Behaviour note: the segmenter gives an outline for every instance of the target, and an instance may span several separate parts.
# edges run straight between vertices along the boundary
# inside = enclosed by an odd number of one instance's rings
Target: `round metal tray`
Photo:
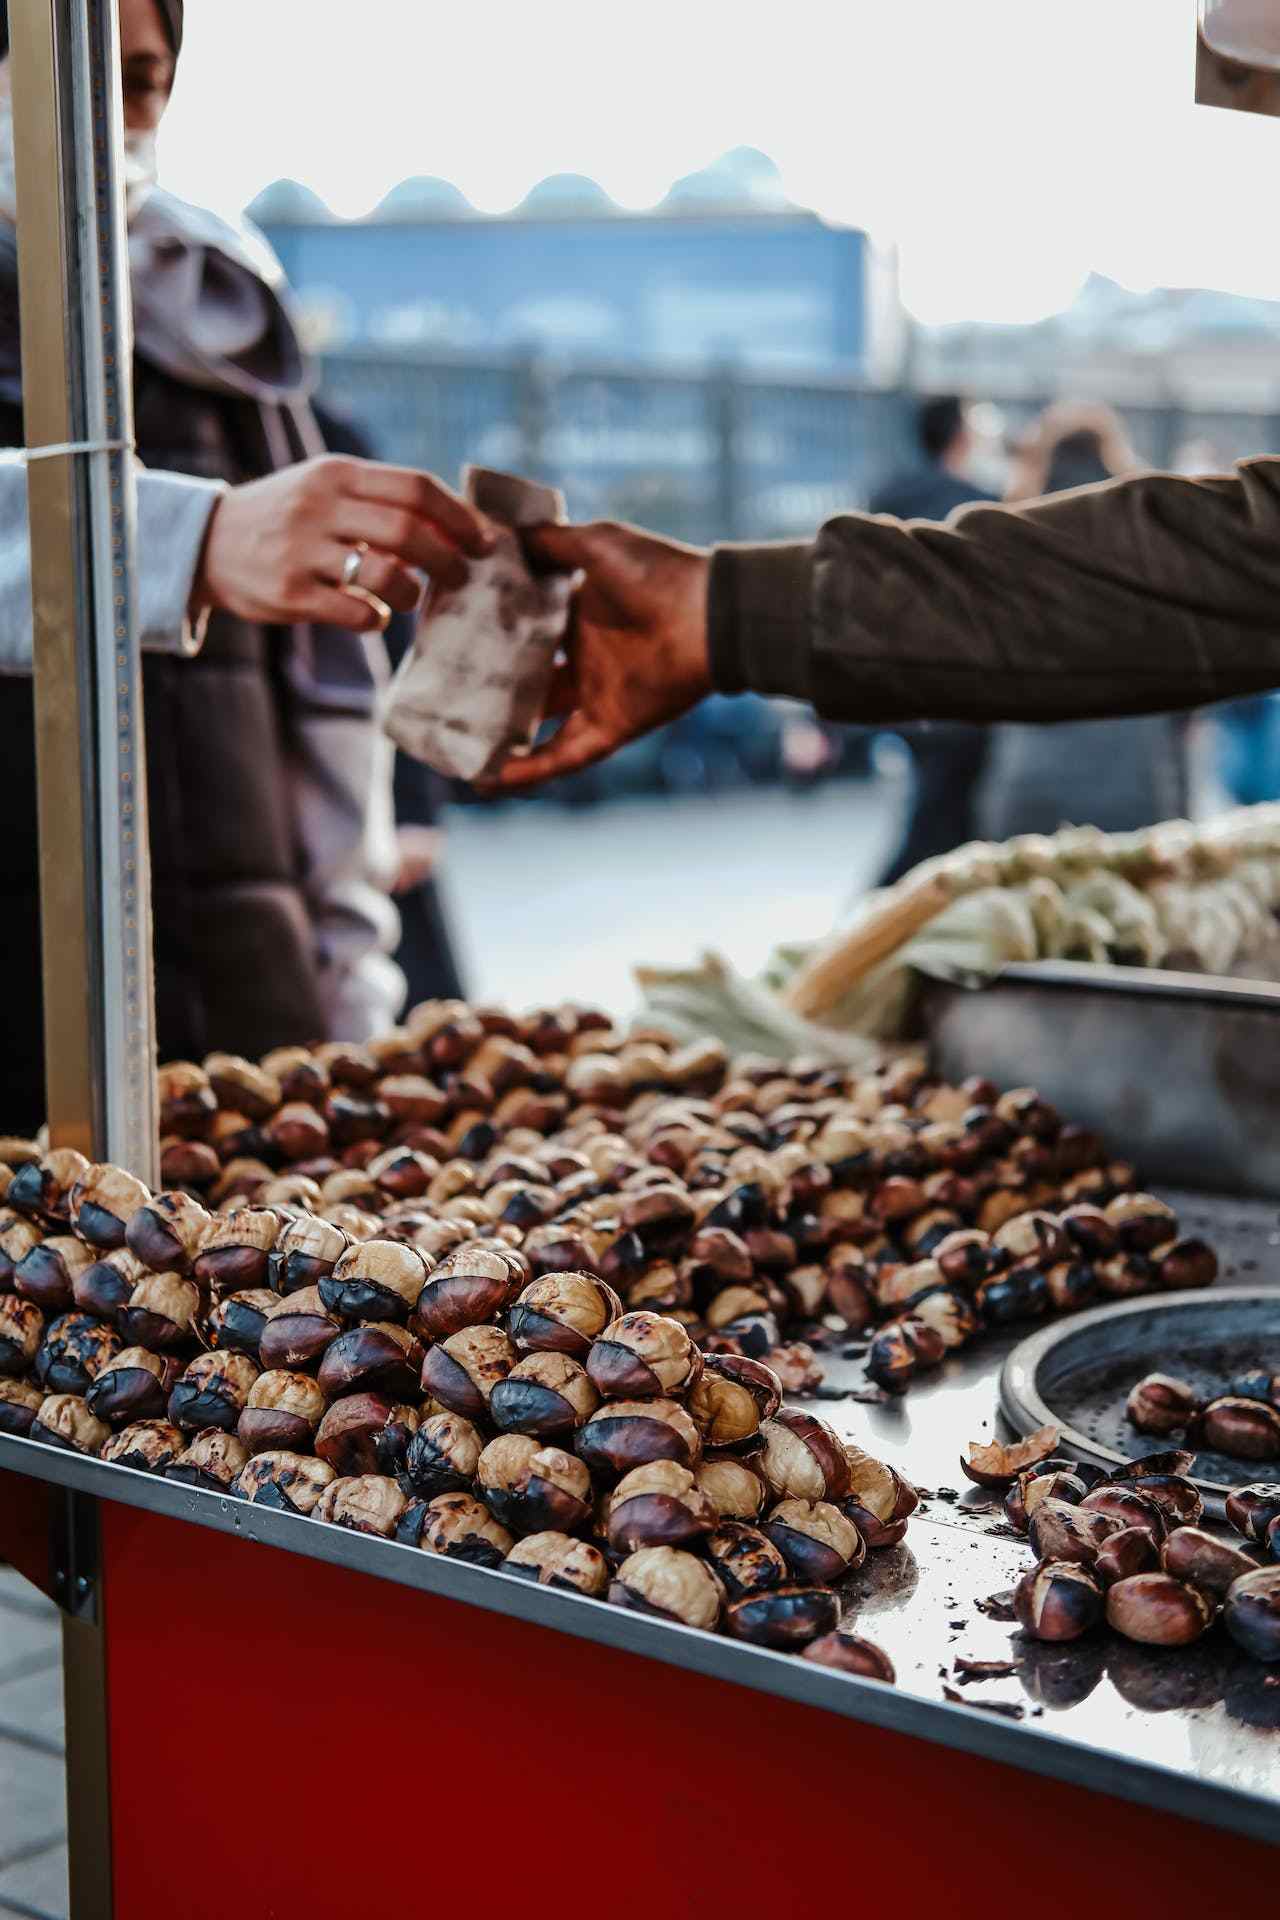
[[[1206,1396],[1227,1391],[1232,1378],[1265,1363],[1280,1372],[1280,1289],[1215,1288],[1104,1305],[1041,1329],[1022,1341],[1006,1358],[999,1383],[1002,1412],[1023,1435],[1051,1422],[1061,1427],[1063,1452],[1110,1470],[1157,1448],[1178,1446],[1180,1435],[1166,1440],[1139,1433],[1125,1418],[1125,1401],[1132,1386],[1147,1373],[1159,1370],[1185,1379]],[[1212,1452],[1198,1453],[1191,1476],[1215,1511],[1233,1487],[1280,1477],[1280,1462],[1239,1461]]]

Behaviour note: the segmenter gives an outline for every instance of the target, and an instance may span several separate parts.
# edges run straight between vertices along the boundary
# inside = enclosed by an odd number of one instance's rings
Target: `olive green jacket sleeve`
[[[943,525],[852,513],[829,520],[813,543],[720,547],[713,556],[709,608],[712,673],[719,690],[800,697],[829,719],[868,723],[917,719],[1044,721],[1173,710],[1280,687],[1280,457],[1242,462],[1231,476],[1192,479],[1152,472],[1014,507],[976,505],[960,509]]]

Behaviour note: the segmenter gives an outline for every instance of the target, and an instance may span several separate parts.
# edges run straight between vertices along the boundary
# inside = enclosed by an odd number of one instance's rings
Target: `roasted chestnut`
[[[20,1380],[0,1376],[0,1433],[27,1437],[45,1398],[38,1389]]]
[[[755,1461],[721,1456],[704,1458],[693,1469],[696,1484],[708,1496],[721,1520],[753,1521],[758,1517],[771,1497],[769,1486]]]
[[[216,1427],[228,1431],[234,1430],[259,1375],[257,1364],[244,1353],[234,1351],[215,1351],[201,1354],[190,1363],[173,1387],[168,1404],[169,1419],[176,1425],[188,1431],[198,1431],[206,1427]]]
[[[94,1379],[122,1349],[121,1340],[111,1327],[87,1314],[72,1312],[60,1316],[49,1325],[35,1360],[34,1371],[36,1382],[48,1394],[86,1394]]]
[[[1008,1257],[994,1245],[990,1235],[978,1229],[966,1228],[949,1234],[933,1249],[932,1258],[946,1280],[953,1285],[972,1290],[997,1270],[1008,1263]]]
[[[568,1533],[582,1530],[592,1517],[591,1477],[584,1462],[574,1455],[527,1435],[505,1434],[490,1442],[482,1451],[476,1468],[476,1490],[499,1522],[515,1534],[557,1531]]]
[[[1000,1226],[992,1236],[993,1248],[1013,1266],[1027,1262],[1045,1269],[1071,1258],[1071,1240],[1058,1218],[1046,1212],[1028,1211],[1017,1215]]]
[[[615,1604],[710,1631],[719,1620],[724,1594],[717,1575],[707,1563],[686,1552],[667,1546],[646,1547],[630,1555],[620,1566],[610,1586],[609,1599]]]
[[[1199,1589],[1163,1572],[1153,1572],[1118,1581],[1106,1593],[1106,1616],[1109,1625],[1129,1639],[1154,1646],[1182,1646],[1196,1640],[1213,1622],[1215,1610],[1212,1600]]]
[[[126,1248],[120,1248],[78,1269],[72,1276],[72,1291],[76,1308],[115,1325],[132,1296],[134,1288],[149,1270]]]
[[[557,1532],[540,1532],[517,1542],[503,1563],[503,1570],[538,1583],[596,1597],[604,1597],[609,1581],[609,1565],[603,1554],[589,1543]]]
[[[13,1288],[17,1267],[31,1250],[43,1242],[42,1230],[34,1222],[21,1218],[11,1210],[5,1208],[0,1213],[0,1284],[7,1288]],[[54,1311],[61,1310],[63,1303],[60,1296],[53,1306]]]
[[[1197,1446],[1239,1459],[1265,1461],[1280,1459],[1280,1410],[1266,1402],[1228,1394],[1209,1401],[1202,1408],[1188,1433],[1188,1440]]]
[[[787,1562],[778,1546],[757,1527],[734,1520],[721,1520],[704,1542],[707,1559],[715,1570],[731,1599],[787,1584],[789,1577]]]
[[[747,1642],[781,1651],[796,1651],[818,1638],[834,1633],[839,1623],[840,1605],[836,1595],[824,1587],[778,1586],[731,1601],[725,1609],[725,1625],[730,1634]]]
[[[363,1393],[345,1396],[332,1404],[322,1418],[314,1440],[315,1453],[341,1475],[398,1474],[405,1466],[408,1451],[420,1421],[415,1407],[397,1403],[381,1394]]]
[[[1088,1490],[1083,1480],[1067,1469],[1060,1468],[1046,1473],[1038,1467],[1023,1472],[1008,1491],[1004,1505],[1008,1520],[1020,1531],[1026,1532],[1032,1514],[1044,1499],[1053,1498],[1071,1504],[1078,1504]]]
[[[1256,1571],[1256,1563],[1247,1553],[1201,1528],[1184,1525],[1173,1530],[1164,1542],[1161,1555],[1164,1571],[1220,1599],[1237,1579]]]
[[[75,1234],[90,1247],[110,1252],[125,1245],[127,1225],[133,1214],[150,1199],[149,1189],[131,1173],[111,1165],[89,1166],[72,1189],[69,1198],[70,1223]]]
[[[848,1489],[840,1503],[842,1512],[854,1524],[867,1547],[875,1551],[895,1545],[906,1535],[908,1517],[918,1506],[919,1496],[914,1487],[887,1464],[847,1443],[844,1448],[848,1473]]]
[[[1074,1561],[1049,1560],[1037,1566],[1024,1575],[1015,1589],[1013,1603],[1015,1615],[1024,1630],[1036,1640],[1055,1642],[1075,1640],[1102,1620],[1105,1602],[1098,1582],[1087,1568]]]
[[[428,1275],[425,1261],[413,1247],[393,1240],[374,1239],[349,1247],[337,1260],[330,1275],[321,1277],[317,1285],[323,1303],[332,1311],[349,1320],[404,1322],[416,1305]]]
[[[331,1274],[336,1263],[348,1247],[347,1237],[337,1226],[308,1213],[291,1220],[281,1232],[269,1257],[270,1281],[282,1295],[315,1288]]]
[[[1147,1255],[1129,1251],[1123,1251],[1095,1263],[1095,1275],[1101,1291],[1110,1298],[1128,1298],[1156,1291],[1160,1285],[1158,1269]]]
[[[1178,1217],[1172,1208],[1152,1195],[1143,1193],[1121,1193],[1110,1201],[1105,1210],[1108,1221],[1114,1228],[1121,1246],[1135,1252],[1148,1253],[1175,1240],[1178,1232]]]
[[[1048,1277],[1044,1268],[1025,1264],[999,1272],[979,1284],[974,1296],[975,1309],[987,1325],[999,1326],[1034,1317],[1046,1311],[1050,1302]]]
[[[786,1499],[775,1505],[763,1524],[763,1531],[783,1555],[793,1578],[800,1583],[833,1584],[864,1561],[867,1548],[856,1526],[838,1507],[822,1500]]]
[[[594,1341],[610,1323],[621,1317],[621,1304],[612,1288],[591,1274],[567,1271],[546,1274],[527,1285],[511,1309],[507,1320],[511,1338],[521,1351],[546,1350],[563,1352],[584,1360]]]
[[[114,1425],[161,1417],[166,1409],[169,1395],[182,1363],[136,1346],[115,1353],[94,1379],[84,1395],[90,1410],[99,1419]]]
[[[916,1350],[902,1321],[893,1321],[878,1329],[872,1339],[866,1358],[865,1365],[868,1378],[887,1392],[895,1394],[905,1393],[918,1369]]]
[[[276,1075],[238,1055],[217,1051],[207,1056],[202,1066],[221,1109],[242,1113],[251,1121],[260,1122],[268,1118],[281,1105],[282,1091],[280,1080]]]
[[[1204,1501],[1195,1484],[1181,1475],[1151,1473],[1122,1482],[1131,1485],[1147,1499],[1155,1503],[1164,1515],[1169,1528],[1180,1526],[1197,1526],[1204,1517]],[[1117,1473],[1112,1480],[1119,1482],[1122,1477]]]
[[[252,1382],[234,1425],[238,1437],[250,1453],[283,1450],[301,1452],[309,1450],[325,1413],[325,1399],[317,1382],[305,1373],[271,1370],[257,1376]]]
[[[1122,1530],[1122,1522],[1104,1513],[1086,1510],[1083,1505],[1072,1505],[1049,1498],[1038,1506],[1030,1519],[1029,1532],[1033,1549],[1041,1560],[1058,1562],[1069,1561],[1092,1567],[1103,1542],[1111,1535]]]
[[[707,1494],[699,1488],[692,1472],[672,1460],[659,1460],[634,1469],[625,1475],[604,1506],[608,1544],[620,1554],[630,1554],[642,1548],[661,1545],[677,1547],[693,1544],[716,1527],[718,1514]]]
[[[7,1190],[6,1203],[11,1209],[63,1226],[70,1225],[70,1194],[76,1183],[90,1173],[90,1162],[74,1148],[51,1149],[38,1162],[28,1162],[15,1168]]]
[[[590,1346],[585,1365],[592,1382],[603,1397],[621,1399],[667,1398],[684,1392],[696,1382],[702,1370],[702,1358],[683,1325],[673,1319],[644,1310],[624,1314],[609,1324]]]
[[[1259,1543],[1266,1541],[1270,1526],[1280,1515],[1280,1483],[1256,1483],[1236,1490],[1227,1496],[1225,1504],[1226,1517],[1231,1525],[1247,1539]]]
[[[493,1387],[489,1400],[489,1414],[500,1430],[542,1437],[571,1432],[596,1410],[600,1398],[583,1365],[565,1354],[544,1351],[526,1355]]]
[[[325,1488],[315,1509],[315,1518],[352,1530],[382,1538],[392,1538],[408,1504],[408,1498],[391,1477],[371,1474],[336,1479]]]
[[[44,1334],[45,1322],[44,1314],[34,1301],[16,1294],[2,1294],[0,1298],[0,1377],[16,1377],[25,1373],[34,1360]]]
[[[1212,1248],[1199,1238],[1182,1238],[1161,1249],[1153,1255],[1161,1287],[1171,1290],[1191,1290],[1211,1286],[1217,1277],[1219,1268],[1217,1256]]]
[[[462,1329],[491,1322],[511,1302],[519,1284],[509,1261],[497,1252],[466,1246],[447,1256],[429,1275],[419,1295],[411,1322],[414,1331],[426,1342],[443,1340]]]
[[[269,1313],[281,1297],[266,1288],[251,1288],[227,1295],[213,1309],[208,1318],[207,1331],[212,1345],[219,1350],[242,1352],[257,1362],[262,1333]]]
[[[217,1112],[218,1102],[207,1075],[201,1067],[189,1062],[173,1062],[159,1067],[157,1078],[161,1133],[178,1135],[184,1138],[198,1138],[206,1132]]]
[[[812,1641],[802,1651],[802,1658],[847,1674],[892,1685],[896,1683],[896,1674],[889,1656],[872,1641],[839,1628]]]
[[[106,1461],[143,1471],[163,1473],[178,1459],[186,1445],[186,1436],[179,1428],[162,1419],[150,1419],[136,1422],[111,1434],[102,1447],[101,1456]]]
[[[201,1284],[215,1292],[262,1288],[268,1281],[270,1257],[284,1226],[280,1215],[272,1210],[244,1207],[215,1217],[192,1264],[193,1275]]]
[[[162,1351],[179,1348],[194,1338],[200,1297],[198,1286],[192,1279],[173,1273],[149,1273],[139,1280],[119,1318],[120,1333],[127,1344],[145,1346]]]
[[[619,1478],[634,1468],[660,1460],[671,1460],[692,1468],[701,1452],[701,1441],[696,1427],[683,1407],[671,1400],[659,1399],[642,1401],[612,1401],[604,1403],[576,1432],[575,1448],[593,1474],[604,1480]]]
[[[783,1407],[761,1426],[763,1448],[759,1464],[776,1498],[839,1502],[850,1490],[850,1466],[842,1442],[826,1422],[812,1415]]]
[[[479,1500],[464,1492],[449,1492],[437,1496],[427,1503],[422,1521],[421,1540],[431,1551],[483,1567],[498,1567],[512,1550],[514,1543],[511,1535]]]
[[[318,1371],[319,1386],[330,1400],[350,1392],[373,1391],[384,1393],[396,1399],[410,1399],[417,1393],[424,1356],[419,1342],[406,1328],[390,1323],[367,1322],[340,1335],[327,1347]]]
[[[1100,1545],[1092,1565],[1095,1576],[1105,1587],[1141,1573],[1159,1571],[1161,1564],[1161,1548],[1147,1527],[1124,1527],[1107,1537]]]
[[[317,1287],[308,1287],[292,1292],[269,1309],[259,1342],[259,1359],[263,1368],[312,1371],[317,1368],[326,1351],[342,1330],[338,1319],[325,1308]]]
[[[257,1453],[247,1461],[234,1483],[233,1491],[253,1503],[304,1516],[314,1512],[326,1488],[337,1477],[333,1468],[322,1460],[287,1450]]]
[[[436,1412],[423,1417],[407,1449],[400,1479],[416,1493],[427,1498],[443,1492],[469,1490],[475,1475],[484,1442],[476,1427],[463,1416],[449,1412]]]
[[[509,1375],[517,1360],[517,1354],[506,1334],[494,1326],[467,1327],[428,1349],[424,1359],[421,1378],[422,1389],[446,1408],[472,1419],[485,1419],[488,1414],[489,1398],[495,1386]]]
[[[31,1244],[13,1266],[12,1285],[15,1291],[34,1302],[46,1313],[55,1314],[68,1310],[73,1304],[76,1277],[93,1263],[93,1253],[74,1237],[55,1234]],[[9,1236],[16,1244],[19,1240],[19,1228],[13,1228]]]
[[[222,1494],[230,1493],[249,1459],[248,1451],[236,1436],[217,1429],[206,1429],[196,1436],[172,1464],[165,1469],[166,1478]]]
[[[1267,1662],[1280,1661],[1280,1567],[1269,1567],[1241,1576],[1228,1590],[1223,1609],[1223,1620],[1228,1632],[1238,1645],[1255,1658]]]
[[[1098,1291],[1097,1278],[1092,1264],[1077,1260],[1057,1264],[1047,1269],[1045,1275],[1050,1307],[1055,1312],[1074,1312],[1093,1302]]]
[[[1200,1409],[1200,1398],[1190,1384],[1173,1376],[1153,1372],[1137,1382],[1131,1390],[1126,1401],[1126,1417],[1139,1431],[1160,1436],[1167,1436],[1181,1431],[1189,1425]]]
[[[1114,1522],[1118,1528],[1139,1527],[1148,1532],[1158,1547],[1168,1532],[1166,1516],[1159,1504],[1141,1491],[1137,1485],[1120,1485],[1108,1482],[1091,1490],[1080,1504],[1082,1510],[1103,1515]]]
[[[1059,1216],[1059,1222],[1073,1244],[1090,1260],[1107,1256],[1115,1251],[1117,1244],[1117,1230],[1100,1207],[1082,1203],[1065,1209]]]
[[[954,1287],[940,1286],[912,1300],[910,1317],[911,1321],[927,1327],[941,1343],[944,1351],[954,1351],[965,1345],[977,1333],[979,1325],[977,1314],[969,1300]],[[913,1339],[912,1344],[919,1362],[920,1357],[917,1343]]]
[[[45,1396],[29,1432],[29,1437],[72,1451],[96,1456],[109,1437],[110,1429],[93,1414],[82,1397],[68,1394]]]
[[[187,1192],[178,1190],[156,1194],[133,1212],[126,1226],[125,1241],[130,1251],[155,1273],[185,1273],[198,1253],[205,1235],[213,1229],[213,1219],[204,1207]]]

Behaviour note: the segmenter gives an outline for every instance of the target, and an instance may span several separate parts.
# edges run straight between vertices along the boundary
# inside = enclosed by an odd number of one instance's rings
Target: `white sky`
[[[1065,304],[1091,267],[1132,286],[1199,285],[1280,298],[1272,193],[1280,167],[1280,121],[1193,105],[1194,0],[738,0],[540,0],[464,0],[187,0],[187,45],[162,145],[164,181],[178,192],[230,213],[277,176],[300,178],[342,215],[360,215],[406,174],[441,174],[485,211],[507,210],[550,171],[587,172],[627,207],[653,204],[674,178],[743,143],[772,155],[793,198],[900,244],[903,297],[922,320],[1031,319]]]

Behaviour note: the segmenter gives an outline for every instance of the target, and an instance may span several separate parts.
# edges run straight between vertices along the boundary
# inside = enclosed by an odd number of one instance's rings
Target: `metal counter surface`
[[[861,1363],[829,1359],[829,1388],[814,1406],[842,1432],[893,1461],[926,1491],[903,1544],[872,1556],[846,1584],[846,1613],[895,1660],[899,1684],[893,1690],[773,1653],[408,1548],[160,1480],[28,1441],[0,1435],[0,1467],[356,1569],[809,1705],[1280,1843],[1280,1673],[1247,1659],[1218,1631],[1192,1649],[1165,1652],[1137,1647],[1102,1631],[1068,1648],[1036,1646],[1010,1625],[985,1616],[977,1603],[1008,1588],[1029,1563],[1028,1548],[1006,1525],[997,1497],[966,1482],[957,1463],[965,1441],[994,1431],[998,1370],[1017,1332],[956,1358],[893,1406],[870,1406],[833,1394],[858,1382]],[[1272,1203],[1177,1200],[1188,1229],[1209,1233],[1224,1253],[1224,1276],[1280,1281],[1280,1215]],[[1017,1661],[1008,1677],[966,1683],[954,1666],[957,1658]]]

